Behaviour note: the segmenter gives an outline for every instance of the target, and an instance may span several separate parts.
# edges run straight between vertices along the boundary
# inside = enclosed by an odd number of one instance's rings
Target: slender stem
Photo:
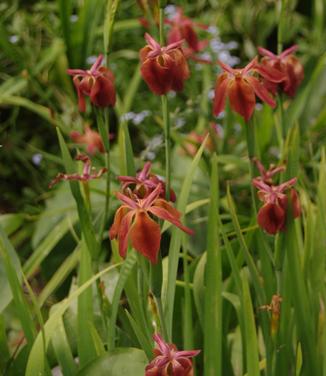
[[[171,341],[172,340],[168,337],[168,333],[165,321],[164,313],[163,308],[162,301],[160,296],[156,296],[155,299],[158,311],[160,322],[160,324],[163,336],[167,341]]]
[[[102,241],[105,226],[108,216],[110,207],[111,185],[110,162],[110,151],[109,128],[109,120],[108,111],[106,108],[105,110],[97,113],[97,123],[99,132],[104,146],[105,152],[105,166],[108,170],[106,176],[106,187],[105,204],[104,208],[103,219],[100,228],[100,238]]]
[[[170,121],[168,105],[168,100],[166,95],[161,95],[163,121],[165,137],[165,167],[166,189],[166,198],[169,202],[170,196],[170,191],[171,169],[170,146]],[[160,43],[162,47],[164,44],[164,12],[163,8],[160,8],[160,21],[159,25]]]
[[[246,133],[247,148],[248,152],[249,163],[250,183],[252,200],[255,213],[256,211],[257,213],[256,197],[253,186],[251,183],[253,178],[254,178],[254,168],[253,159],[256,155],[255,134],[254,124],[253,120],[249,120],[245,125]]]
[[[161,97],[162,103],[162,110],[164,127],[165,141],[165,168],[166,190],[166,198],[169,202],[170,196],[171,167],[170,144],[170,120],[168,106],[168,100],[166,95],[162,95]]]

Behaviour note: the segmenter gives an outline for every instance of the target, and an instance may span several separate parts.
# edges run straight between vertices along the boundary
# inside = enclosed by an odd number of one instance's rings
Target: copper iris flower
[[[280,55],[276,55],[270,51],[262,47],[258,47],[258,50],[261,55],[264,56],[261,62],[264,66],[273,68],[278,70],[284,74],[285,76],[284,80],[278,85],[277,83],[271,81],[267,78],[265,78],[265,86],[275,95],[279,86],[288,96],[293,97],[295,94],[304,77],[304,69],[298,58],[293,55],[299,46],[295,45],[283,51]]]
[[[88,156],[83,154],[79,154],[75,159],[78,161],[81,161],[84,165],[82,174],[74,173],[75,174],[70,174],[58,173],[56,177],[50,182],[49,187],[50,188],[51,188],[58,183],[63,180],[66,181],[72,180],[84,182],[94,179],[97,179],[101,177],[108,170],[105,168],[101,168],[98,172],[94,171],[94,169],[91,165],[91,161],[89,157]]]
[[[165,183],[157,176],[151,173],[150,174],[151,166],[151,162],[146,162],[142,170],[137,173],[135,177],[131,176],[119,176],[118,178],[122,184],[122,191],[124,192],[132,185],[132,192],[136,194],[139,198],[143,198],[150,194],[160,183],[162,190],[160,195],[161,199],[166,197],[165,187]],[[176,196],[174,191],[170,188],[170,200],[174,203],[176,200]]]
[[[146,367],[145,372],[145,376],[193,376],[193,368],[191,358],[198,355],[201,350],[178,351],[175,345],[173,344],[166,343],[160,335],[157,332],[153,337],[158,347],[153,350],[155,357]]]
[[[140,53],[141,67],[141,73],[143,78],[153,93],[159,95],[163,95],[172,90],[175,91],[180,91],[183,89],[184,81],[190,76],[189,68],[185,57],[181,47],[183,40],[181,40],[163,47],[152,37],[146,32],[145,37],[147,45],[141,49]]]
[[[101,66],[103,59],[103,55],[99,55],[95,62],[89,70],[73,69],[68,69],[67,73],[73,76],[74,87],[77,89],[79,109],[82,113],[86,111],[85,96],[89,96],[92,104],[98,107],[106,107],[115,105],[116,97],[113,73],[108,68]]]
[[[174,43],[181,40],[185,40],[190,48],[193,52],[198,52],[206,46],[208,42],[207,40],[201,41],[198,38],[195,28],[196,27],[206,30],[208,26],[195,22],[189,18],[184,15],[182,8],[179,7],[174,17],[170,21],[169,19],[165,20],[165,23],[171,25],[171,29],[169,30],[167,39],[169,44]]]
[[[289,191],[289,198],[291,202],[291,213],[294,219],[295,218],[299,217],[301,213],[301,208],[297,192],[293,187],[297,180],[295,177],[277,186],[267,184],[260,179],[253,179],[253,184],[258,190],[258,198],[265,204],[258,210],[257,220],[260,227],[270,234],[275,234],[280,231],[284,231],[285,229],[287,212],[289,207],[287,191]]]
[[[122,258],[126,256],[129,239],[133,248],[142,254],[153,263],[157,263],[157,258],[160,246],[161,236],[160,228],[159,224],[150,217],[153,216],[168,221],[188,234],[193,234],[192,230],[182,225],[180,220],[181,214],[165,200],[160,197],[162,190],[162,185],[158,184],[156,188],[147,197],[140,199],[135,195],[131,198],[121,193],[117,193],[117,198],[123,203],[117,211],[115,215],[114,221],[109,233],[111,239],[118,239],[119,245],[119,252]]]
[[[273,108],[276,106],[276,102],[261,81],[260,76],[274,82],[281,82],[284,78],[284,74],[278,70],[271,67],[266,67],[259,64],[256,57],[247,66],[242,69],[234,69],[220,61],[218,63],[224,71],[217,77],[215,89],[215,94],[213,108],[213,113],[217,116],[225,107],[227,96],[229,99],[231,108],[242,116],[247,121],[250,119],[254,111],[256,100],[255,96],[257,96]]]

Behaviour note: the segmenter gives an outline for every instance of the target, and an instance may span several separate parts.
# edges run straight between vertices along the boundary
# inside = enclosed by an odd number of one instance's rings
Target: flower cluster
[[[262,101],[274,108],[276,103],[273,97],[277,93],[277,89],[281,88],[284,92],[293,97],[304,76],[302,66],[298,59],[292,54],[298,47],[293,46],[282,53],[278,56],[263,48],[257,48],[264,57],[259,64],[257,56],[244,69],[234,69],[220,61],[219,64],[224,71],[218,76],[215,87],[215,94],[213,112],[216,116],[225,108],[226,98],[229,98],[231,108],[242,116],[246,122],[251,118],[256,104],[255,96],[259,97]]]
[[[262,175],[253,179],[253,184],[258,190],[258,197],[263,202],[263,206],[258,210],[257,221],[260,227],[268,233],[273,235],[281,231],[285,230],[287,216],[290,212],[293,218],[299,217],[301,213],[301,208],[297,191],[292,187],[296,184],[297,178],[293,178],[279,185],[273,185],[271,179],[276,173],[280,172],[285,168],[282,166],[278,167],[272,166],[266,171],[258,160],[258,165]]]
[[[173,344],[166,343],[160,335],[157,333],[152,337],[158,346],[153,350],[155,357],[146,367],[145,372],[145,376],[170,376],[168,375],[177,376],[189,376],[193,375],[193,368],[191,358],[197,356],[200,352],[200,350],[178,351],[175,345]]]

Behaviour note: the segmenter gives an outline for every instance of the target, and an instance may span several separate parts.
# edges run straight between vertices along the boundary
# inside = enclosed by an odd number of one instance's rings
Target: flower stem
[[[247,147],[249,162],[250,185],[251,189],[251,193],[254,210],[255,214],[257,211],[256,198],[253,186],[251,183],[255,175],[254,174],[254,166],[253,159],[256,155],[255,133],[254,123],[252,119],[245,123],[246,135]]]
[[[97,123],[99,132],[104,146],[105,152],[105,166],[107,169],[106,180],[105,201],[103,219],[100,228],[100,238],[102,241],[105,225],[107,221],[110,205],[111,185],[110,162],[110,151],[109,128],[109,116],[108,111],[106,108],[105,110],[97,113]]]
[[[165,164],[166,194],[166,198],[169,202],[170,196],[170,192],[171,170],[171,165],[170,144],[170,120],[168,106],[168,100],[166,95],[162,95],[164,96],[161,96],[162,106],[162,111],[164,128],[165,140]]]

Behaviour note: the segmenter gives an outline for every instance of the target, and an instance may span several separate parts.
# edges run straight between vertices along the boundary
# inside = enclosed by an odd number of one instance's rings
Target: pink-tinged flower
[[[160,246],[161,236],[160,228],[159,224],[152,219],[150,214],[160,219],[166,220],[178,227],[185,232],[189,234],[193,234],[192,230],[182,225],[180,220],[181,214],[166,201],[160,197],[162,189],[162,185],[158,185],[147,197],[141,199],[136,196],[131,198],[121,193],[117,193],[117,197],[123,204],[116,212],[113,225],[112,225],[109,233],[111,239],[118,239],[120,256],[124,258],[126,255],[129,239],[133,248],[142,254],[153,263],[157,263],[157,258]]]
[[[75,174],[70,174],[58,173],[56,177],[50,182],[49,187],[50,188],[51,188],[56,184],[63,180],[67,181],[69,180],[73,180],[85,182],[93,179],[97,179],[101,177],[107,170],[106,168],[102,168],[97,172],[95,172],[91,165],[91,161],[89,157],[87,155],[79,154],[75,159],[82,162],[84,165],[82,174],[74,173]]]
[[[257,96],[263,101],[273,108],[276,106],[276,102],[261,81],[260,76],[273,82],[281,82],[284,78],[284,74],[278,70],[268,66],[260,65],[256,56],[244,69],[234,69],[220,61],[218,62],[223,71],[217,78],[215,89],[215,95],[214,99],[213,112],[216,116],[224,110],[227,96],[229,99],[231,108],[242,116],[247,121],[250,119],[254,111],[256,100],[255,96]]]
[[[150,173],[151,166],[151,162],[146,162],[142,170],[136,174],[136,177],[128,176],[119,176],[118,178],[122,184],[122,191],[125,192],[132,186],[132,193],[137,195],[136,196],[140,198],[144,198],[148,196],[159,184],[162,188],[160,195],[160,197],[164,199],[166,196],[165,183],[159,177],[155,175]],[[175,192],[170,188],[170,201],[175,202],[176,198]]]
[[[85,144],[87,145],[86,149],[89,154],[93,155],[97,153],[97,152],[104,153],[104,146],[101,137],[98,132],[97,132],[93,130],[88,126],[87,127],[86,125],[84,134],[82,134],[77,131],[72,131],[70,134],[71,139],[76,143],[79,144]]]
[[[160,335],[157,333],[152,337],[158,346],[153,350],[155,357],[146,367],[145,372],[145,376],[193,376],[193,367],[191,358],[197,356],[200,352],[200,350],[178,351],[175,345],[173,344],[166,343]]]
[[[264,66],[273,68],[278,70],[283,73],[285,77],[283,81],[278,84],[269,80],[268,78],[265,78],[265,85],[269,91],[276,95],[279,86],[288,96],[293,97],[295,94],[304,77],[304,69],[298,58],[292,54],[297,50],[298,46],[295,45],[283,51],[280,55],[276,55],[270,51],[262,47],[258,47],[258,50],[261,55],[264,56],[261,62]]]
[[[77,89],[79,109],[82,113],[86,111],[85,96],[89,96],[92,104],[98,107],[106,107],[115,106],[116,96],[113,73],[107,68],[101,65],[103,59],[103,55],[100,55],[89,70],[73,69],[68,69],[67,73],[73,76],[74,87]]]
[[[285,230],[286,220],[288,209],[291,208],[291,214],[293,218],[299,217],[301,213],[301,208],[297,192],[293,187],[298,179],[294,178],[277,186],[269,185],[258,179],[253,179],[253,184],[258,190],[258,198],[265,204],[258,210],[257,221],[260,227],[270,234],[276,234],[277,232]],[[289,193],[289,197],[291,204],[289,207],[287,190]]]
[[[203,49],[203,48],[207,46],[208,42],[207,40],[200,41],[195,30],[195,26],[196,27],[207,30],[208,26],[203,24],[197,23],[192,20],[184,15],[182,8],[179,7],[175,15],[172,19],[165,20],[165,23],[171,25],[171,29],[169,30],[167,39],[169,44],[177,42],[184,39],[187,43],[191,51],[196,53]]]
[[[285,166],[281,165],[282,166],[275,166],[274,164],[270,164],[270,165],[267,171],[262,163],[257,158],[253,158],[253,162],[254,161],[261,176],[255,178],[255,180],[263,181],[265,183],[269,185],[273,185],[272,177],[278,173],[286,171],[285,170]]]
[[[153,93],[159,95],[163,95],[172,90],[175,91],[180,91],[183,89],[184,81],[190,76],[189,68],[185,57],[181,47],[183,40],[162,47],[146,32],[145,37],[148,44],[140,50],[141,72],[143,78]]]

